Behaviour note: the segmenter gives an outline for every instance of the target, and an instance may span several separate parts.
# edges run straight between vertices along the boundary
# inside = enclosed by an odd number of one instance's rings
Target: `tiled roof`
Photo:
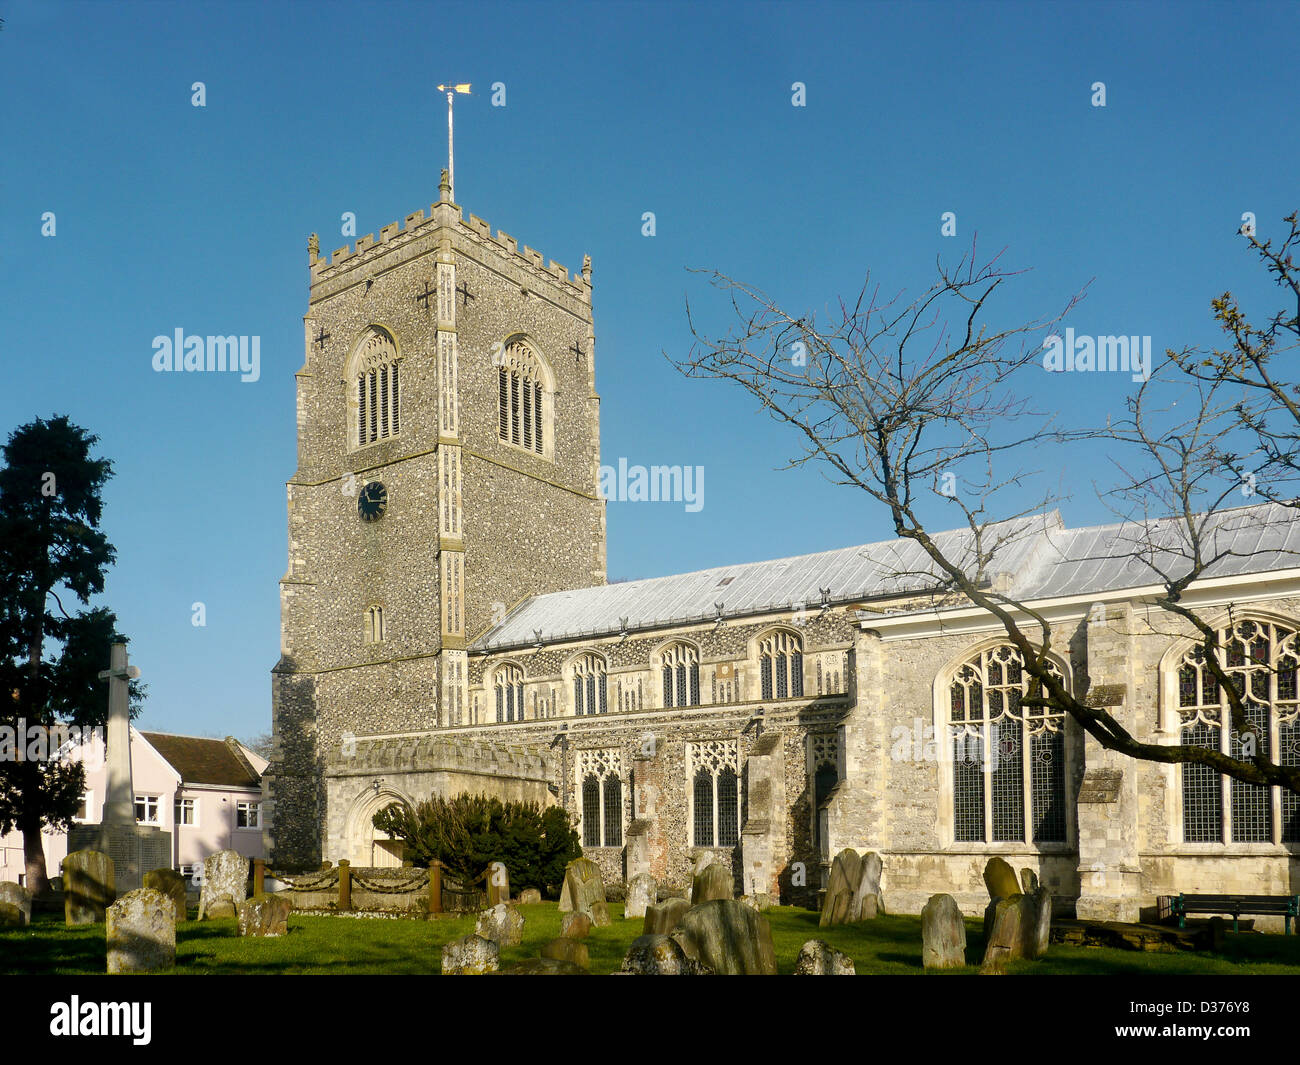
[[[560,641],[663,628],[673,625],[820,606],[825,590],[831,603],[879,600],[930,590],[938,583],[938,572],[915,540],[897,539],[790,558],[717,567],[697,572],[539,595],[527,599],[471,646],[475,651],[498,651]],[[1137,556],[1134,545],[1142,534],[1164,548],[1151,559],[1157,567],[1176,570],[1180,562],[1181,527],[1174,520],[1153,521],[1144,535],[1140,526],[1121,523],[1067,530],[1056,510],[988,527],[999,543],[988,571],[1011,576],[1009,594],[1022,601],[1106,592],[1149,585],[1157,579],[1156,569]],[[1226,553],[1205,575],[1215,577],[1300,567],[1300,511],[1276,504],[1264,504],[1219,512],[1208,521],[1209,543]],[[933,539],[948,557],[960,563],[970,558],[973,538],[967,528],[934,534]]]
[[[188,784],[203,784],[234,787],[260,787],[261,778],[238,750],[237,743],[232,738],[218,739],[183,736],[152,732],[140,732],[141,736],[180,774],[182,782]]]

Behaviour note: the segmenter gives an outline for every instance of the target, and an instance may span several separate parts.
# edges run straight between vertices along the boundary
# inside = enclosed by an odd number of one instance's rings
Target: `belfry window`
[[[353,360],[356,403],[355,440],[358,447],[396,436],[400,430],[400,363],[392,338],[384,330],[372,328],[361,344]]]
[[[498,361],[498,432],[500,440],[540,455],[545,453],[545,394],[541,361],[528,343],[522,339],[515,339],[506,345]]]

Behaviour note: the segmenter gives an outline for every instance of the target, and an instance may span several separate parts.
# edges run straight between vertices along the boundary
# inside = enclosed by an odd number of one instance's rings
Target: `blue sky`
[[[1014,282],[994,317],[1006,323],[1056,312],[1090,280],[1088,297],[1066,322],[1081,334],[1150,334],[1157,349],[1214,341],[1209,299],[1229,288],[1262,312],[1281,305],[1236,233],[1243,211],[1254,211],[1264,237],[1300,204],[1294,86],[1283,50],[1300,26],[1297,4],[587,4],[7,3],[0,40],[0,289],[5,388],[0,391],[0,432],[58,411],[98,434],[117,471],[106,492],[105,529],[120,554],[101,601],[117,611],[150,692],[142,721],[156,730],[248,737],[270,728],[270,669],[278,658],[278,582],[286,563],[285,483],[295,463],[293,374],[303,361],[307,234],[318,231],[325,251],[342,245],[340,215],[354,211],[361,236],[434,201],[446,151],[444,103],[432,86],[451,78],[476,87],[457,109],[457,202],[572,270],[593,255],[603,460],[704,466],[706,505],[611,503],[608,514],[609,576],[642,577],[867,542],[890,534],[880,509],[808,471],[781,471],[797,442],[726,385],[684,380],[662,357],[687,350],[685,297],[705,298],[705,283],[687,267],[717,268],[769,291],[788,307],[816,309],[857,291],[867,270],[888,289],[920,292],[933,280],[935,256],[957,257],[977,231],[980,249],[1029,272]],[[261,379],[153,373],[151,338],[174,331],[261,336]],[[1123,412],[1127,375],[1045,376],[1036,400],[1081,422]],[[1043,453],[1044,472],[1073,495],[1062,510],[1073,524],[1108,520],[1091,483],[1106,476],[1104,455],[1078,450]],[[958,238],[940,237],[942,212],[957,213]],[[490,84],[506,83],[506,107],[490,107]],[[807,107],[791,106],[794,81],[805,82]],[[193,82],[206,83],[206,107],[191,106]],[[1106,107],[1091,106],[1093,82],[1106,83]],[[643,211],[656,213],[656,236],[641,236]],[[56,236],[42,236],[42,213],[55,212]],[[205,603],[206,626],[191,625],[193,602]]]

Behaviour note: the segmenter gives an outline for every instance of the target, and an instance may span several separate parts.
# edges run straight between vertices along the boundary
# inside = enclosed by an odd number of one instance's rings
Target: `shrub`
[[[567,813],[558,805],[544,809],[536,802],[505,802],[493,797],[465,794],[448,799],[436,796],[411,808],[403,804],[393,804],[373,816],[373,826],[405,844],[405,856],[418,866],[426,866],[438,859],[468,886],[495,860],[504,863],[509,873],[512,893],[531,886],[543,891],[561,884],[567,863],[582,855],[578,835]]]

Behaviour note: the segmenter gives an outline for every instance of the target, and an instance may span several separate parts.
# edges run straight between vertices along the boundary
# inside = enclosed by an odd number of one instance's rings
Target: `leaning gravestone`
[[[689,902],[682,898],[669,898],[658,904],[647,906],[643,927],[643,935],[666,935],[676,928],[685,914],[690,908]]]
[[[175,918],[178,923],[187,920],[187,902],[185,878],[178,872],[169,868],[161,868],[145,873],[143,880],[143,887],[159,891],[173,899],[176,912]]]
[[[479,975],[498,971],[499,966],[499,948],[497,942],[472,934],[446,943],[442,949],[441,972],[445,975]]]
[[[585,969],[589,966],[589,949],[586,943],[579,939],[561,937],[544,944],[539,954],[542,958],[569,962]]]
[[[1028,868],[1022,868],[1020,876],[1024,894],[1033,894],[1038,891],[1040,886],[1037,874],[1032,870]]]
[[[626,974],[645,975],[705,975],[708,971],[699,963],[687,957],[682,948],[675,940],[665,935],[649,934],[634,939],[623,960],[621,971]]]
[[[985,950],[981,968],[982,973],[995,973],[1002,972],[1006,962],[1025,957],[1025,946],[1032,938],[1036,917],[1033,896],[1017,895],[1010,898],[999,898],[990,903],[985,915]]]
[[[983,876],[991,900],[1011,897],[1022,893],[1022,888],[1011,866],[1002,857],[993,857],[986,864]]]
[[[579,858],[567,864],[559,904],[559,912],[591,912],[593,904],[597,902],[605,903],[606,899],[602,877],[599,867],[589,859]]]
[[[63,873],[66,926],[74,926],[94,923],[105,920],[106,911],[116,897],[113,861],[101,851],[81,850],[70,853],[63,861]]]
[[[931,896],[921,913],[923,958],[923,967],[928,968],[951,968],[965,965],[966,929],[963,916],[954,898],[948,894],[936,894]]]
[[[521,944],[524,925],[524,917],[515,907],[505,903],[498,904],[478,914],[475,933],[479,937],[494,941],[500,946],[513,946]]]
[[[175,965],[175,909],[173,901],[167,894],[151,889],[140,889],[128,893],[108,907],[106,913],[107,967],[108,974],[147,972],[169,969]]]
[[[238,905],[248,897],[249,861],[234,850],[223,850],[209,856],[204,860],[198,920],[222,917],[235,917]]]
[[[287,921],[292,906],[287,896],[280,894],[263,894],[242,901],[237,907],[238,925],[238,934],[242,937],[276,937],[288,934]]]
[[[1052,911],[1052,895],[1044,888],[1040,888],[1023,897],[1030,900],[1032,905],[1031,921],[1026,926],[1026,940],[1024,946],[1024,953],[1027,958],[1036,959],[1046,954],[1049,947]]]
[[[692,906],[715,900],[731,900],[734,896],[734,885],[732,872],[729,866],[719,862],[713,862],[702,869],[693,879],[691,899]]]
[[[644,918],[647,907],[655,902],[657,897],[657,884],[655,878],[648,873],[641,873],[634,876],[628,881],[627,896],[623,915],[625,919],[630,918]]]
[[[823,927],[875,918],[881,910],[880,882],[882,867],[881,859],[874,851],[861,855],[849,847],[837,854],[833,860],[819,924]]]
[[[810,940],[804,944],[797,958],[794,975],[856,975],[855,965],[851,958],[820,940]]]
[[[693,903],[700,901],[693,898],[693,889],[695,880],[709,865],[713,864],[715,856],[709,852],[701,852],[694,855],[691,880],[687,887],[687,901]]]
[[[19,918],[18,923],[22,925],[29,925],[31,920],[32,904],[32,897],[30,892],[23,886],[13,882],[0,882],[0,905],[11,904],[18,912]]]
[[[770,925],[767,919],[750,907],[733,900],[714,900],[692,907],[682,918],[680,923],[671,935],[689,958],[722,975],[775,975],[777,970]]]
[[[882,860],[876,852],[868,852],[862,856],[861,876],[849,908],[855,920],[863,920],[874,919],[883,909],[881,890]]]

